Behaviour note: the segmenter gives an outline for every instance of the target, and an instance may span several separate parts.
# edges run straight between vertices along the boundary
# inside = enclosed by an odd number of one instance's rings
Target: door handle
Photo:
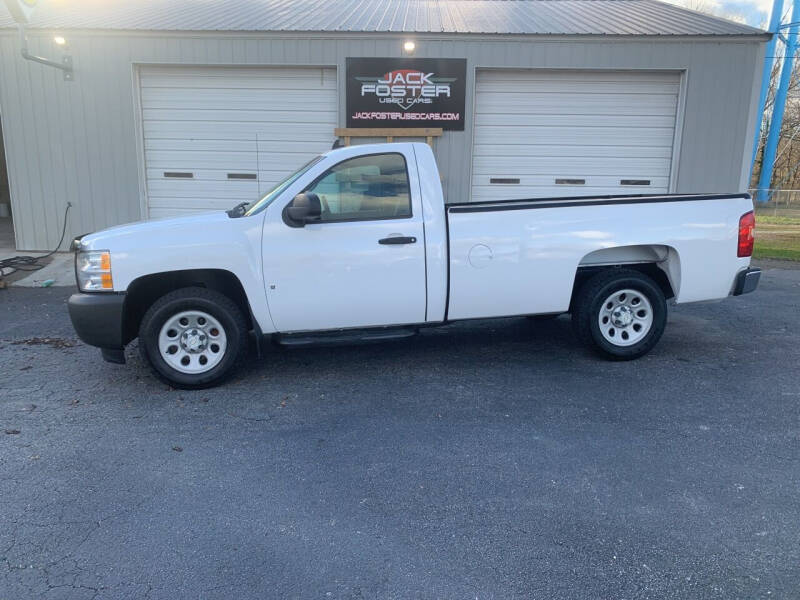
[[[410,244],[415,243],[418,239],[415,237],[391,236],[379,240],[378,243],[384,245],[389,245]]]

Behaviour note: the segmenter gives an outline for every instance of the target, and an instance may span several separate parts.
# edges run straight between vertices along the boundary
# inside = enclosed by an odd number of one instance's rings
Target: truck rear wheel
[[[230,298],[216,291],[198,287],[190,287],[170,292],[155,302],[144,315],[139,329],[139,345],[142,358],[149,365],[156,376],[172,386],[184,389],[199,389],[219,384],[233,373],[246,354],[248,327],[242,311]]]
[[[645,274],[631,269],[613,269],[601,272],[586,281],[576,296],[572,313],[573,324],[577,337],[587,346],[607,358],[618,360],[630,360],[638,358],[649,352],[660,339],[666,324],[667,309],[665,296],[658,284]]]

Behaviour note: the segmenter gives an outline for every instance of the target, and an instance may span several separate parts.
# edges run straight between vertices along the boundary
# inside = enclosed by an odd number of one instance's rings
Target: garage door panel
[[[228,67],[189,68],[182,70],[174,67],[149,67],[140,74],[141,88],[157,87],[166,88],[222,88],[231,89],[240,88],[248,90],[255,89],[283,89],[287,87],[297,89],[318,89],[321,83],[336,86],[336,71],[332,68],[284,68],[280,70],[273,68],[269,77],[264,77],[264,69]]]
[[[324,105],[328,99],[325,95],[316,94],[320,82],[314,81],[308,82],[303,79],[305,86],[295,86],[285,83],[277,84],[271,88],[220,86],[211,87],[181,88],[181,95],[199,102],[206,100],[212,103],[218,103],[220,99],[229,102],[245,102],[256,101],[263,98],[274,99],[287,96],[293,99],[302,99],[306,102],[311,102]],[[175,87],[145,87],[148,104],[171,104],[175,96]],[[215,109],[219,104],[214,104]],[[230,94],[233,90],[236,94]]]
[[[520,184],[497,184],[493,185],[489,183],[490,176],[483,174],[473,174],[472,184],[476,186],[486,186],[498,189],[512,191],[516,188],[525,187],[551,187],[555,189],[566,189],[570,187],[585,189],[592,187],[605,188],[622,186],[620,182],[623,177],[610,175],[594,175],[585,177],[586,184],[580,185],[555,184],[555,179],[574,178],[568,173],[561,173],[550,175],[526,175],[506,173],[497,175],[492,173],[491,177],[499,177],[507,180],[512,179],[520,179]],[[640,187],[660,190],[668,185],[668,177],[663,176],[657,177],[630,177],[626,175],[624,179],[640,181],[650,181],[650,185],[625,185],[623,189],[627,190]]]
[[[258,182],[246,180],[226,180],[205,180],[202,187],[201,191],[209,197],[225,197],[229,196],[239,198],[243,195],[252,200],[252,193],[258,193]],[[150,198],[160,197],[165,198],[173,197],[178,198],[188,198],[197,197],[198,191],[197,187],[193,181],[171,180],[156,180],[152,181],[149,187]]]
[[[260,152],[273,152],[275,148],[275,141],[269,137],[268,132],[261,132],[258,137],[265,141],[257,141],[255,137],[248,139],[212,140],[204,139],[191,139],[159,138],[146,140],[145,149],[150,150],[173,151],[250,152],[256,150]],[[321,141],[325,141],[321,135],[319,141],[300,140],[288,141],[281,141],[280,148],[281,152],[302,153],[318,153]]]
[[[259,140],[263,135],[267,140],[278,141],[296,141],[300,137],[309,142],[319,142],[324,141],[333,144],[333,126],[325,123],[292,123],[290,128],[284,123],[224,123],[224,127],[218,122],[204,122],[200,121],[186,122],[144,122],[143,126],[145,139],[222,139],[255,140],[258,133]]]
[[[527,157],[533,158],[554,157],[576,157],[576,153],[585,158],[604,158],[610,154],[623,158],[669,158],[671,154],[671,146],[594,146],[584,145],[578,150],[574,145],[568,146],[563,146],[555,144],[545,143],[541,144],[475,144],[475,156],[500,157],[517,159],[521,148],[517,146],[523,146]]]
[[[556,95],[551,98],[539,99],[535,98],[515,103],[508,102],[501,106],[487,106],[482,112],[483,117],[511,115],[544,115],[607,116],[667,116],[674,115],[677,104],[677,99],[661,102],[647,102],[622,104],[618,101],[612,100],[603,100],[591,101],[587,98],[571,97],[563,97],[560,101]]]
[[[250,97],[239,97],[224,99],[225,94],[220,94],[216,97],[206,97],[204,90],[197,90],[194,96],[185,100],[179,110],[193,111],[204,110],[218,110],[218,105],[223,102],[226,110],[260,110],[275,104],[291,107],[293,112],[304,112],[315,111],[333,112],[331,106],[322,98],[309,98],[306,92],[283,93],[278,97],[274,95],[254,95]],[[167,110],[176,107],[168,100],[158,100],[148,97],[147,102],[142,102],[142,108],[146,110]],[[227,95],[231,95],[227,89]]]
[[[473,168],[473,173],[502,178],[498,173],[528,174],[579,177],[586,175],[604,175],[617,176],[625,178],[653,176],[669,176],[669,165],[665,165],[663,159],[592,158],[541,157],[530,160],[519,160],[512,162],[505,158],[489,157],[482,157],[478,164]]]
[[[254,170],[240,169],[235,171],[228,169],[206,169],[180,170],[179,172],[191,173],[192,177],[188,179],[163,177],[165,169],[147,169],[146,174],[149,188],[157,189],[156,184],[182,181],[188,186],[193,186],[199,181],[203,186],[193,188],[196,194],[203,194],[207,185],[223,182],[240,182],[244,180],[228,178],[228,174],[232,172],[241,173],[250,173],[256,175],[257,179],[252,182],[253,185],[257,184],[262,191],[283,180],[287,174],[284,168],[274,169],[265,168]],[[290,159],[298,168],[313,158],[297,155],[296,160]]]
[[[275,185],[279,183],[286,177],[286,173],[283,171],[261,169],[259,172],[259,194],[263,194],[272,189]],[[309,158],[300,158],[297,163],[298,168],[313,158],[313,157]]]
[[[221,168],[180,168],[167,169],[163,168],[148,168],[146,172],[148,179],[153,183],[164,181],[181,181],[187,185],[191,185],[197,182],[222,181],[229,181],[228,173],[259,173],[256,168],[249,169],[243,168],[239,169]],[[191,174],[191,177],[174,177],[164,176],[164,173],[173,173],[172,172]],[[202,192],[201,188],[196,188],[198,193]]]
[[[544,79],[535,82],[515,81],[503,81],[479,82],[475,89],[479,93],[497,94],[512,93],[525,93],[532,92],[544,94],[618,94],[621,83],[626,86],[626,92],[633,93],[655,95],[677,93],[679,85],[675,83],[666,83],[659,81],[636,82],[632,81],[602,81],[589,83],[581,81],[561,81]]]
[[[631,70],[627,71],[577,70],[548,70],[498,69],[496,70],[484,70],[480,73],[481,77],[477,83],[484,86],[496,82],[512,82],[522,85],[532,85],[538,82],[555,85],[566,81],[577,82],[583,85],[595,85],[612,82],[636,85],[648,82],[662,82],[666,84],[676,84],[675,73],[671,71],[653,71]]]
[[[310,67],[306,68],[278,67],[264,67],[272,69],[271,77],[263,78],[263,69],[248,67],[223,66],[217,67],[190,67],[181,72],[176,70],[183,67],[164,66],[166,67],[148,67],[140,76],[143,87],[155,86],[160,87],[226,87],[231,88],[240,87],[248,89],[259,88],[274,88],[291,82],[297,86],[315,86],[321,81],[336,84],[336,72],[334,67]],[[314,77],[309,77],[308,71],[314,71]],[[279,73],[276,69],[282,69]]]
[[[589,145],[604,146],[672,146],[674,132],[673,128],[636,128],[632,129],[621,127],[587,127],[583,128],[563,127],[505,127],[477,126],[475,132],[476,144],[493,142],[502,139],[509,143],[523,145],[527,143],[568,145],[575,146]]]
[[[680,79],[679,73],[638,72],[521,71],[488,70],[477,73],[473,140],[472,200],[597,194],[664,193],[669,187]],[[556,179],[584,180],[582,185],[557,185]],[[490,183],[491,179],[520,179],[519,184]],[[649,185],[624,185],[630,180],[649,181]]]
[[[201,80],[194,76],[186,78],[175,77],[154,81],[142,76],[140,80],[142,90],[148,91],[166,90],[167,92],[178,89],[185,90],[189,93],[201,91],[222,89],[231,90],[239,90],[248,94],[257,93],[278,93],[288,90],[304,90],[311,96],[319,90],[321,81],[325,87],[329,85],[335,88],[336,84],[335,78],[319,80],[319,78],[287,79],[279,77],[274,77],[267,79],[238,80],[234,77],[229,78],[221,77],[217,78],[205,77]]]
[[[568,82],[544,79],[533,82],[527,82],[523,80],[512,81],[482,80],[477,83],[476,88],[477,93],[490,94],[534,93],[556,95],[606,94],[611,95],[619,94],[622,87],[626,94],[644,94],[654,96],[677,93],[679,88],[679,83],[670,77],[669,81],[656,81],[638,82],[634,80],[623,81],[607,79],[603,81],[588,82],[582,81],[572,81]]]
[[[336,69],[304,68],[198,68],[158,67],[143,69],[140,74],[143,129],[149,213],[151,217],[215,209],[225,209],[241,201],[254,200],[308,160],[330,148],[334,140],[333,130],[337,123]]]
[[[320,153],[281,153],[278,157],[274,154],[264,155],[259,159],[258,166],[261,171],[268,171],[281,172],[287,163],[294,165],[289,172],[296,170],[319,154]]]
[[[186,209],[172,206],[166,208],[150,207],[148,215],[150,219],[158,219],[171,217],[186,216],[206,212],[210,210],[217,210],[216,205],[203,208],[199,208],[195,207]]]
[[[651,194],[666,193],[666,190],[652,187],[636,187],[632,186],[621,192],[617,187],[585,186],[559,186],[553,185],[522,188],[518,186],[501,189],[496,186],[474,186],[480,195],[482,201],[494,201],[537,198],[551,198],[600,195],[611,195],[624,193],[631,194]]]
[[[270,185],[280,181],[288,174],[282,164],[276,164],[278,168],[261,165],[259,169],[228,169],[224,168],[216,169],[175,169],[169,170],[161,168],[146,168],[146,175],[150,184],[162,181],[183,181],[189,185],[196,182],[208,182],[237,181],[228,177],[228,173],[251,173],[257,176],[255,182],[261,185],[266,184]],[[301,155],[294,155],[287,159],[296,166],[295,170],[310,160],[313,156],[306,157]],[[169,173],[174,171],[191,174],[191,178],[171,177],[165,177],[163,173]],[[198,194],[202,193],[202,187],[196,188]]]
[[[166,210],[175,209],[183,211],[192,210],[196,212],[202,212],[212,210],[218,210],[220,202],[226,202],[225,208],[230,208],[242,200],[220,195],[214,196],[209,195],[208,197],[173,197],[151,196],[150,209]]]
[[[332,116],[336,116],[334,111],[327,110],[322,112],[307,111],[299,106],[292,109],[288,105],[282,110],[237,110],[225,108],[214,110],[195,110],[182,108],[172,109],[143,109],[143,119],[147,121],[194,122],[202,122],[207,124],[226,125],[230,123],[274,123],[283,125],[299,122],[328,124]]]
[[[481,94],[483,108],[487,111],[497,108],[505,110],[512,108],[520,109],[541,104],[548,106],[554,104],[561,104],[566,100],[574,100],[575,105],[582,107],[596,107],[620,105],[627,105],[631,95],[640,96],[634,99],[641,104],[669,107],[674,106],[676,90],[658,93],[649,93],[633,92],[627,89],[622,93],[603,93],[588,89],[581,93],[569,92],[557,92],[550,90],[516,90],[508,92],[486,92]]]
[[[597,114],[579,115],[526,113],[525,122],[526,127],[592,127],[597,125]],[[603,115],[603,124],[607,127],[664,127],[671,128],[675,121],[674,110],[672,114],[658,115]],[[519,124],[519,119],[515,118],[514,122]],[[484,119],[489,116],[485,114]]]
[[[253,149],[249,151],[229,152],[216,152],[181,150],[177,152],[173,151],[163,151],[151,150],[148,155],[148,165],[155,168],[163,167],[168,168],[210,168],[227,169],[232,166],[238,169],[253,170],[258,169],[258,155]]]
[[[200,139],[171,138],[147,138],[144,144],[146,150],[157,151],[211,151],[234,152],[250,152],[257,148],[255,138],[251,139],[214,140]]]
[[[296,139],[284,140],[278,140],[277,133],[273,133],[269,131],[263,131],[259,133],[257,146],[259,151],[262,155],[279,151],[283,154],[299,154],[308,155],[309,159],[321,153],[330,149],[333,143],[333,137],[330,131],[318,131],[317,138],[307,139],[303,136],[296,135]],[[282,137],[290,137],[291,132],[284,132]],[[298,164],[297,167],[302,166]]]
[[[282,89],[265,90],[261,89],[225,88],[181,88],[179,96],[175,88],[147,88],[142,103],[142,108],[176,108],[176,99],[180,96],[181,107],[207,109],[228,108],[245,109],[249,107],[255,109],[268,108],[271,102],[294,106],[299,103],[303,107],[313,107],[317,109],[330,110],[336,108],[329,105],[328,95],[318,95],[314,90]]]
[[[551,115],[555,113],[565,116],[585,117],[589,116],[596,117],[612,117],[616,116],[623,117],[633,116],[644,117],[661,117],[674,115],[678,102],[662,103],[650,103],[633,106],[624,106],[614,101],[590,103],[582,102],[577,98],[570,98],[562,101],[548,99],[541,101],[532,99],[524,105],[517,103],[509,103],[503,106],[495,106],[487,111],[486,115],[505,116]]]

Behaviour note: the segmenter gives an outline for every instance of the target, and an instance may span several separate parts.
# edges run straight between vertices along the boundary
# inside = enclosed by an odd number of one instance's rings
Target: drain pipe
[[[754,168],[760,140],[766,100],[770,84],[771,75],[775,57],[775,52],[779,35],[779,31],[783,7],[783,0],[774,0],[771,13],[768,30],[772,35],[766,46],[758,108],[757,115],[757,121],[755,130],[751,164],[750,175],[751,177]]]
[[[785,44],[785,51],[779,84],[776,92],[772,116],[769,127],[769,131],[762,161],[762,166],[757,189],[757,201],[766,203],[769,199],[768,191],[771,182],[783,119],[789,85],[791,79],[794,55],[797,48],[798,22],[800,18],[800,0],[793,0],[793,7],[789,31]]]
[[[28,45],[25,27],[23,23],[18,23],[18,28],[21,50],[21,54],[24,59],[32,61],[59,69],[63,71],[65,81],[74,81],[74,75],[72,61],[72,57],[67,55],[63,56],[62,63],[31,54],[28,49]]]

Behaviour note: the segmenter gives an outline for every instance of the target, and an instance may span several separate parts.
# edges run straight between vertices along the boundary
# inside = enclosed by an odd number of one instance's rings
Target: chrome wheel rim
[[[642,292],[632,289],[622,289],[614,292],[607,297],[601,306],[598,317],[599,330],[604,339],[615,346],[631,346],[641,341],[651,330],[653,322],[653,311],[651,303]]]
[[[227,337],[224,329],[216,318],[205,312],[197,310],[179,312],[168,319],[161,328],[158,339],[158,345],[161,356],[168,365],[181,373],[192,374],[201,374],[213,369],[223,358],[227,345]]]

